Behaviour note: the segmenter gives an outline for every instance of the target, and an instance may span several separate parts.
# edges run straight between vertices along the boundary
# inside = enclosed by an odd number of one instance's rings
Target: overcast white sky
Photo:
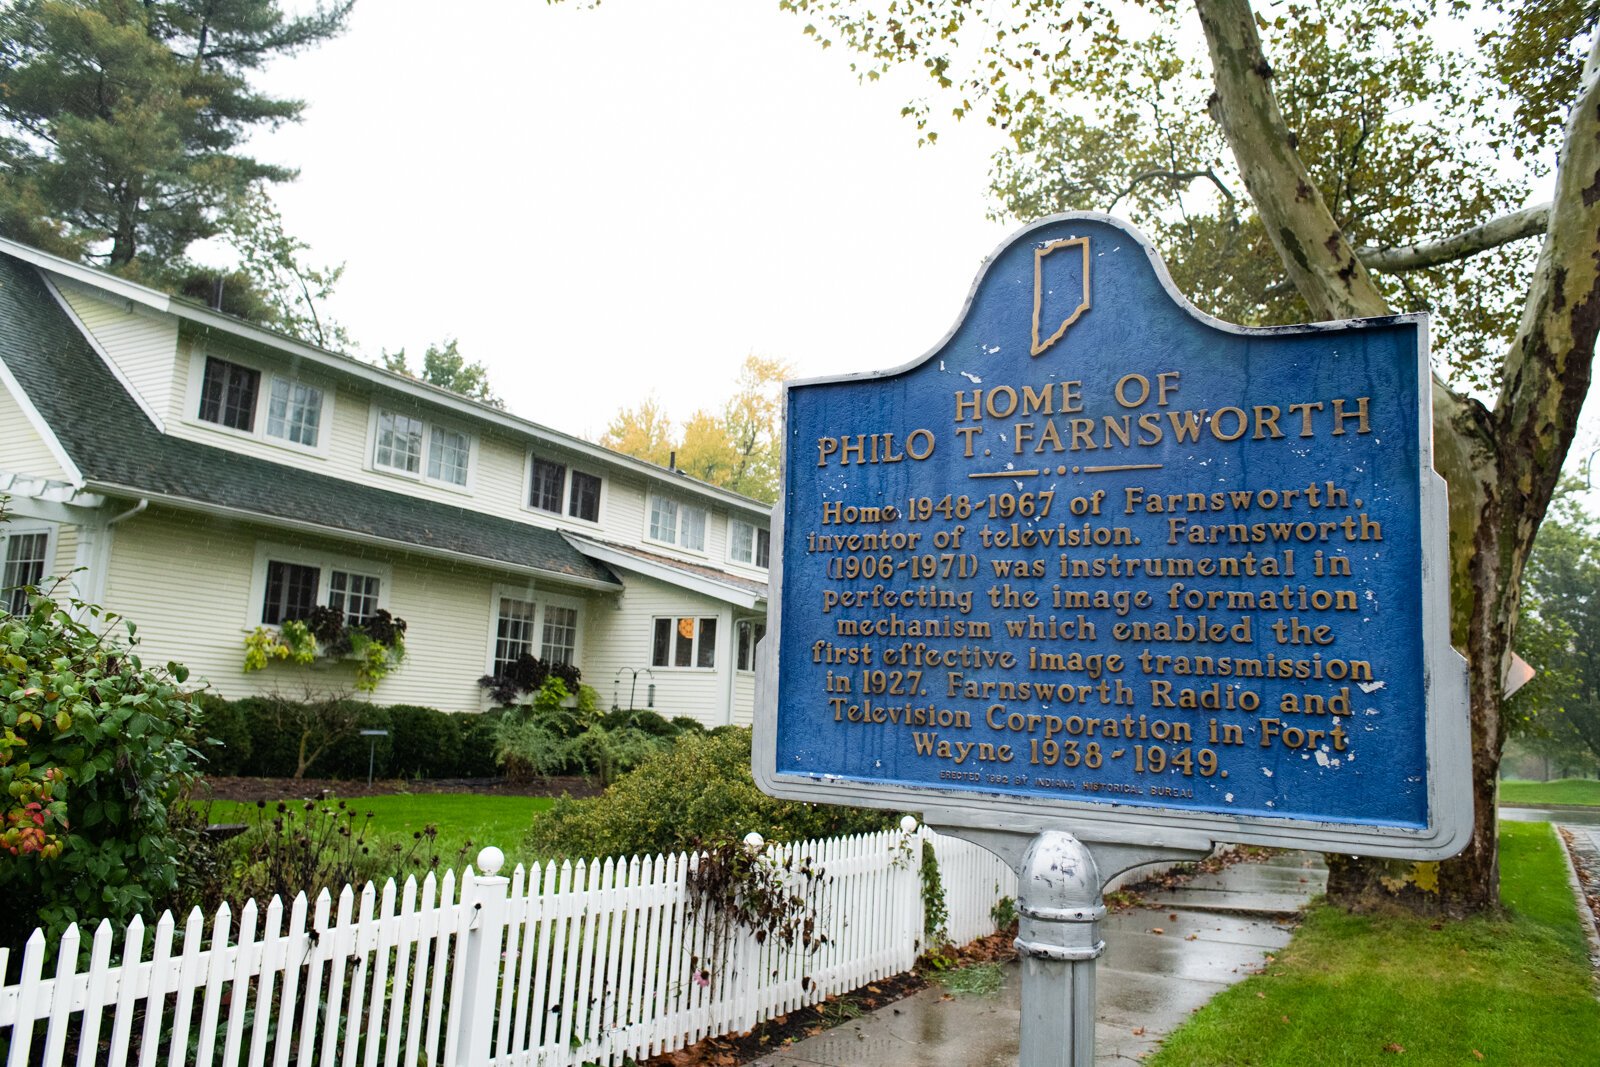
[[[804,376],[891,366],[923,353],[952,325],[981,260],[1011,229],[985,220],[987,160],[999,138],[984,125],[948,130],[937,147],[918,149],[915,126],[898,113],[917,81],[861,86],[840,51],[821,51],[772,0],[608,0],[597,10],[516,0],[471,0],[446,7],[421,0],[364,0],[344,37],[273,67],[265,84],[310,102],[305,121],[257,140],[258,154],[300,167],[301,179],[274,191],[290,231],[313,245],[313,261],[348,263],[331,309],[370,358],[402,346],[417,357],[429,342],[456,335],[467,358],[482,360],[513,411],[567,432],[597,436],[616,409],[655,393],[675,418],[720,403],[747,352],[782,357]]]
[[[331,309],[369,358],[402,346],[418,358],[428,343],[455,335],[468,358],[483,361],[512,411],[563,431],[596,437],[619,407],[655,394],[675,419],[722,402],[746,353],[781,357],[804,376],[890,367],[924,353],[951,327],[981,261],[1014,227],[986,220],[988,159],[1002,139],[982,123],[943,123],[939,145],[921,148],[901,105],[925,87],[919,72],[869,86],[858,83],[842,50],[822,51],[770,0],[607,0],[596,10],[522,0],[361,0],[347,35],[268,70],[265,86],[310,102],[304,122],[257,139],[259,155],[301,168],[301,179],[274,190],[289,230],[312,245],[314,262],[348,264]],[[1573,461],[1600,445],[1587,412]]]

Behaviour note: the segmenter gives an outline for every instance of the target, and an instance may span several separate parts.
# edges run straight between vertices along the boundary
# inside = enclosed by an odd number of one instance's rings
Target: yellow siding
[[[64,602],[68,598],[81,595],[80,585],[87,575],[74,573],[78,540],[78,527],[71,525],[64,524],[56,526],[55,558],[48,572],[49,577],[67,579],[57,587],[57,599]]]
[[[138,623],[146,657],[154,661],[179,660],[190,668],[192,676],[228,698],[274,691],[290,695],[355,694],[353,665],[323,662],[309,668],[274,662],[260,672],[243,672],[244,636],[252,628],[260,607],[251,600],[257,541],[302,546],[348,558],[378,560],[393,569],[388,594],[389,610],[408,621],[406,659],[368,698],[379,704],[414,703],[452,711],[478,711],[486,705],[477,683],[489,654],[491,596],[495,584],[521,581],[495,572],[384,554],[375,549],[299,538],[271,529],[153,509],[116,527],[105,604]]]
[[[733,720],[736,725],[749,726],[753,721],[755,686],[755,677],[753,672],[738,672],[735,682]]]
[[[170,419],[174,391],[178,319],[84,290],[62,281],[58,288],[90,334],[152,410],[164,419]]]
[[[0,386],[0,471],[65,481],[67,474],[16,400],[6,388]]]
[[[653,679],[656,689],[654,710],[665,717],[690,716],[712,727],[725,721],[729,670],[732,666],[731,615],[724,604],[630,572],[623,577],[627,588],[613,608],[608,605],[589,612],[593,624],[585,637],[584,680],[599,690],[604,704],[610,706],[614,695],[624,705],[628,702],[632,669],[650,668],[651,674],[639,673],[636,704],[645,707],[647,686]],[[650,667],[653,618],[658,616],[719,616],[716,670]]]

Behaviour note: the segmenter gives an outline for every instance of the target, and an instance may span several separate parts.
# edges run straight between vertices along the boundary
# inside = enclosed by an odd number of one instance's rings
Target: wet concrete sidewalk
[[[1280,949],[1292,936],[1292,917],[1309,898],[1323,891],[1326,875],[1318,855],[1288,852],[1265,863],[1236,864],[1216,874],[1198,876],[1181,888],[1146,893],[1146,905],[1109,915],[1101,927],[1107,948],[1097,970],[1097,1063],[1134,1063],[1218,992],[1260,968],[1267,954]],[[937,986],[754,1061],[762,1067],[1007,1067],[1017,1064],[1021,974],[1014,964],[1007,966],[1005,985],[991,996],[950,996]]]
[[[1589,939],[1591,960],[1600,981],[1600,825],[1580,825],[1562,820],[1560,827],[1567,835],[1569,857],[1573,866],[1573,889],[1579,900],[1581,917],[1585,923]],[[1596,984],[1596,995],[1600,997],[1600,984]]]

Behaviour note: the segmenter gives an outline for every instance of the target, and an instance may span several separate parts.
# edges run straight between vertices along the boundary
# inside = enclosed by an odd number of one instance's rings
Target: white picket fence
[[[197,908],[179,932],[169,912],[156,924],[152,941],[137,920],[117,941],[108,922],[95,930],[86,970],[79,972],[80,934],[74,926],[61,938],[54,977],[43,976],[46,940],[38,930],[26,945],[17,983],[0,986],[0,1039],[10,1066],[77,1064],[257,1067],[468,1065],[570,1065],[641,1060],[719,1034],[742,1032],[762,1021],[909,968],[922,948],[921,842],[932,840],[944,883],[950,936],[960,942],[992,931],[991,908],[1001,896],[1015,896],[1015,875],[994,857],[969,843],[920,829],[768,847],[770,862],[789,865],[812,903],[825,943],[808,953],[738,929],[721,937],[690,906],[687,854],[515,869],[510,879],[491,872],[455,875],[341,892],[266,906],[246,903],[237,920],[225,905],[208,926]],[[11,974],[8,952],[0,948],[0,976]]]

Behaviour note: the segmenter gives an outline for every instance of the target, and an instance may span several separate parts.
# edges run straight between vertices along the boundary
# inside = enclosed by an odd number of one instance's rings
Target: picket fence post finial
[[[502,945],[509,914],[509,879],[496,874],[504,865],[504,855],[500,849],[490,846],[479,852],[478,861],[482,873],[468,873],[463,901],[472,911],[463,937],[462,962],[464,976],[463,995],[458,1009],[460,1022],[457,1064],[461,1067],[481,1067],[491,1061],[495,1034]]]

